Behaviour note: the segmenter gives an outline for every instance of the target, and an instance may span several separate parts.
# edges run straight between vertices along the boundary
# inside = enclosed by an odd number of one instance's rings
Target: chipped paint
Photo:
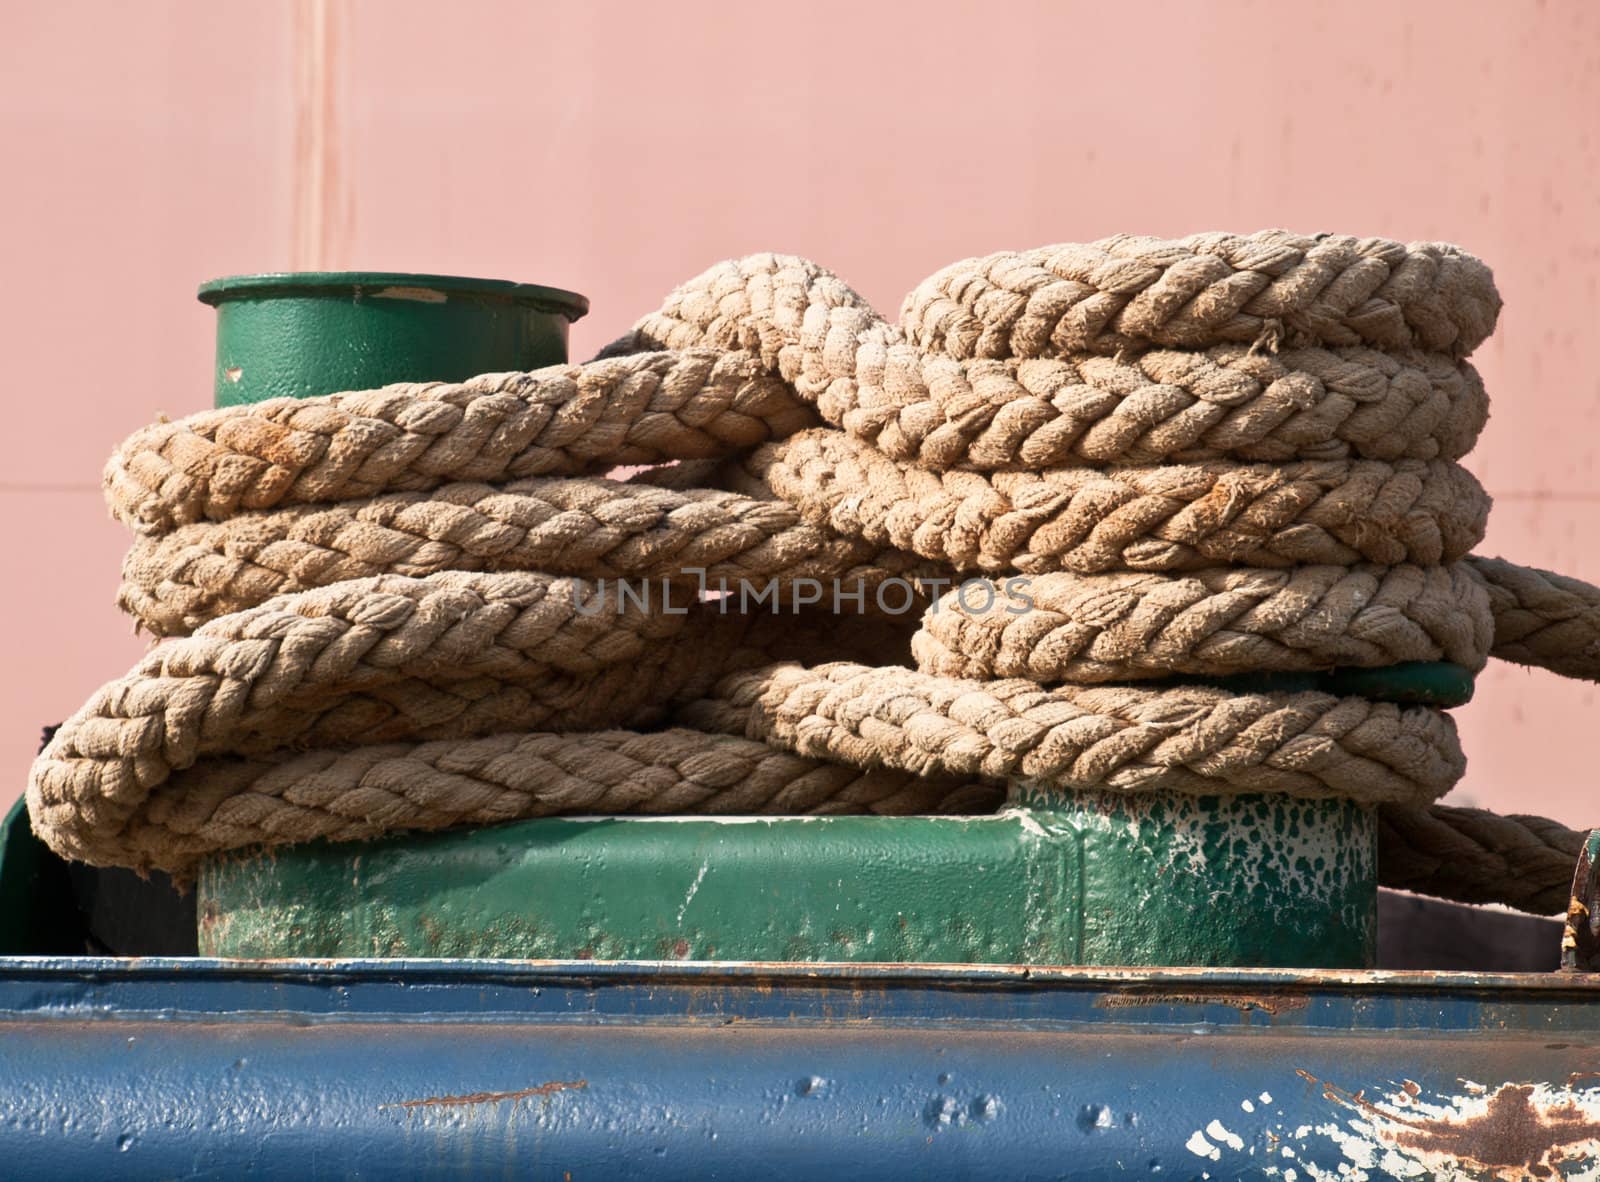
[[[1374,847],[1354,839],[1342,819],[1330,820],[1321,802],[1255,798],[1200,802],[1179,799],[1165,802],[1157,818],[1130,810],[1124,824],[1135,841],[1164,841],[1168,865],[1174,871],[1194,875],[1206,875],[1222,844],[1228,855],[1227,874],[1212,891],[1212,902],[1220,899],[1224,892],[1253,894],[1264,889],[1292,891],[1315,896],[1329,896],[1352,877],[1366,878],[1375,873]],[[1224,842],[1219,842],[1219,824],[1228,826]]]
[[[1009,808],[1001,811],[998,815],[1016,819],[1026,833],[1041,838],[1046,838],[1055,835],[1039,823],[1033,810],[1022,808]]]
[[[1525,1178],[1600,1179],[1600,1096],[1545,1084],[1505,1083],[1478,1093],[1422,1099],[1420,1085],[1408,1080],[1375,1102],[1324,1081],[1324,1098],[1361,1115],[1345,1122],[1350,1132],[1336,1137],[1352,1164],[1368,1169],[1374,1161],[1396,1176],[1427,1177],[1424,1171],[1508,1182]]]
[[[1143,794],[1085,791],[1065,795],[1047,785],[1023,781],[1012,786],[1010,805],[1036,809],[1038,819],[1051,829],[1073,826],[1100,862],[1112,856],[1137,863],[1142,872],[1129,875],[1128,909],[1150,906],[1180,881],[1206,889],[1194,902],[1217,913],[1248,900],[1256,919],[1292,911],[1307,901],[1319,901],[1318,922],[1346,932],[1371,928],[1371,891],[1376,885],[1376,832],[1371,812],[1349,803],[1275,796],[1190,797],[1179,794]],[[1295,920],[1291,926],[1306,928],[1308,939],[1312,921]],[[1356,884],[1370,884],[1365,892],[1354,889]]]
[[[709,862],[702,862],[698,872],[689,887],[676,916],[676,921],[679,926],[683,923],[685,915],[707,874],[709,867]]]
[[[1236,1151],[1243,1150],[1244,1145],[1243,1139],[1223,1126],[1219,1120],[1214,1119],[1205,1127],[1205,1132],[1209,1138]]]
[[[1600,967],[1600,828],[1590,831],[1580,852],[1573,876],[1561,947],[1561,969],[1568,972],[1587,971]]]
[[[390,286],[371,292],[372,298],[394,299],[433,304],[441,304],[447,302],[449,296],[444,292],[427,288],[407,286]]]
[[[1197,1156],[1216,1161],[1220,1160],[1221,1151],[1207,1140],[1202,1131],[1196,1130],[1190,1137],[1186,1143],[1186,1147],[1189,1151]]]
[[[1111,1009],[1164,1006],[1222,1005],[1243,1013],[1257,1011],[1275,1016],[1281,1013],[1303,1009],[1309,1004],[1306,997],[1292,994],[1192,993],[1146,992],[1131,991],[1104,995],[1093,1002],[1096,1008]]]
[[[525,821],[489,830],[408,837],[368,846],[358,890],[349,847],[301,847],[266,858],[227,859],[207,866],[197,890],[203,907],[229,920],[202,928],[203,951],[236,955],[445,956],[1145,964],[1359,966],[1376,947],[1372,814],[1347,803],[1235,798],[1222,802],[1164,796],[1143,802],[1086,793],[1076,809],[1042,812],[1015,808],[985,817],[573,817]],[[973,908],[972,882],[1013,900],[1009,908]],[[413,885],[391,902],[380,884],[397,875]],[[1276,1012],[1249,1001],[1240,1009]]]
[[[1460,1093],[1432,1092],[1410,1077],[1389,1082],[1381,1090],[1351,1089],[1296,1068],[1295,1072],[1332,1108],[1329,1119],[1312,1123],[1277,1123],[1259,1127],[1260,1142],[1281,1159],[1293,1159],[1297,1165],[1263,1164],[1263,1175],[1292,1182],[1303,1176],[1313,1182],[1371,1182],[1376,1179],[1448,1179],[1464,1182],[1512,1182],[1529,1179],[1568,1182],[1600,1182],[1600,1092],[1541,1083],[1507,1082],[1490,1087],[1459,1079]],[[1190,1138],[1190,1149],[1219,1162],[1225,1150],[1254,1156],[1257,1148],[1214,1119]],[[1239,1105],[1246,1113],[1256,1109],[1248,1098]],[[1270,1093],[1261,1092],[1260,1104],[1271,1104]]]

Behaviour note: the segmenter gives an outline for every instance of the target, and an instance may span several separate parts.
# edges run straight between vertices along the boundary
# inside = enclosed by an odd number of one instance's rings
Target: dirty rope
[[[109,506],[134,531],[118,601],[164,643],[69,718],[34,765],[27,795],[36,832],[65,857],[187,874],[210,851],[575,812],[965,813],[999,806],[1008,789],[1283,793],[1348,798],[1381,807],[1383,880],[1413,889],[1552,912],[1564,906],[1576,835],[1550,822],[1432,806],[1465,767],[1452,722],[1443,711],[1316,692],[1251,692],[1182,680],[1445,660],[1476,670],[1492,655],[1590,679],[1600,675],[1600,591],[1578,581],[1469,554],[1483,536],[1490,500],[1459,461],[1485,424],[1488,399],[1466,356],[1492,332],[1500,303],[1487,267],[1453,246],[1270,232],[1164,241],[1130,236],[962,261],[929,277],[888,324],[836,276],[801,258],[765,254],[726,262],[689,281],[592,363],[229,408],[145,427],[120,446],[104,472]],[[625,482],[603,475],[618,465],[657,465]]]

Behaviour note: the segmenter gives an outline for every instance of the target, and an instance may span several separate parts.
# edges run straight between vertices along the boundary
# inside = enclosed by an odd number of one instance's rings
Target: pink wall
[[[318,266],[473,273],[574,287],[593,297],[594,313],[573,334],[580,357],[617,333],[674,283],[721,257],[765,248],[804,253],[827,263],[890,313],[907,287],[944,262],[978,252],[1131,230],[1158,234],[1274,226],[1459,241],[1493,264],[1507,305],[1498,334],[1477,357],[1496,404],[1488,435],[1469,462],[1498,501],[1485,550],[1600,581],[1600,341],[1600,7],[1585,3],[1098,4],[921,1],[917,4],[527,4],[517,0],[90,3],[10,4],[0,51],[0,208],[7,228],[0,319],[7,327],[9,464],[0,481],[0,508],[11,532],[3,590],[10,659],[0,686],[0,806],[20,791],[40,723],[58,720],[142,650],[111,603],[123,538],[100,505],[97,471],[115,441],[159,412],[183,414],[208,402],[211,313],[192,299],[199,280],[227,272]],[[1507,811],[1542,811],[1573,823],[1600,822],[1592,800],[1595,688],[1496,664],[1460,718],[1472,766],[1458,796]]]

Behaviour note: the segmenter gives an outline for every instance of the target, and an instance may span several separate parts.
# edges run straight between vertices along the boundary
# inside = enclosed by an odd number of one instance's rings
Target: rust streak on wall
[[[295,121],[293,175],[294,198],[291,253],[292,267],[298,270],[332,270],[344,265],[350,218],[342,165],[342,141],[339,98],[344,7],[335,0],[295,0],[292,18],[295,70]]]

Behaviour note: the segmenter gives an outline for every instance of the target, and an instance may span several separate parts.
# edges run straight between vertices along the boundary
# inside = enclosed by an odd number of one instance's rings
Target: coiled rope
[[[1486,266],[1453,246],[1271,232],[1165,241],[1127,237],[964,261],[938,272],[912,292],[892,326],[830,272],[800,258],[764,254],[720,264],[681,287],[595,362],[231,408],[149,426],[121,445],[104,472],[111,511],[135,531],[118,601],[165,642],[66,721],[34,765],[27,794],[36,832],[66,857],[184,873],[215,850],[584,811],[913,813],[993,808],[1019,776],[1033,789],[1276,793],[1350,798],[1382,807],[1385,882],[1548,912],[1563,907],[1577,836],[1553,823],[1430,806],[1465,767],[1450,718],[1440,710],[1315,692],[1249,692],[1170,679],[1444,660],[1477,670],[1491,654],[1591,679],[1600,673],[1600,590],[1469,553],[1483,536],[1489,498],[1458,461],[1484,427],[1488,400],[1465,356],[1492,332],[1500,301]],[[729,611],[749,590],[808,607],[801,614]],[[616,465],[669,464],[622,483],[600,475]]]

